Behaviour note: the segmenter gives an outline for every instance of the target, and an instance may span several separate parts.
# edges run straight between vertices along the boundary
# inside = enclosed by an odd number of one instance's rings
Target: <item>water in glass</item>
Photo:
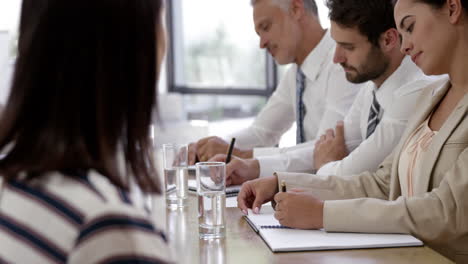
[[[188,197],[188,172],[186,167],[174,167],[169,169],[164,169],[165,183],[166,188],[165,192],[166,198],[166,203],[169,208],[179,208],[184,206]]]
[[[199,203],[199,231],[200,237],[204,239],[219,238],[225,236],[225,201],[226,197],[224,191],[208,191],[204,192],[200,192],[198,195]]]

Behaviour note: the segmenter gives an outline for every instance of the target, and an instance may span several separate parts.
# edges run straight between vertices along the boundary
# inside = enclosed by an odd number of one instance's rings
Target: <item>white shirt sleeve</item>
[[[388,118],[384,119],[379,124],[372,135],[361,143],[358,147],[342,160],[328,163],[318,170],[316,174],[321,175],[334,175],[341,176],[358,174],[367,171],[375,171],[380,163],[387,157],[398,143],[403,132],[406,126],[406,122],[403,120],[399,120]]]
[[[315,140],[295,146],[294,150],[284,152],[280,152],[280,154],[268,156],[263,156],[257,157],[260,167],[260,177],[267,177],[273,175],[274,172],[281,172],[285,171],[292,172],[313,172],[312,162]]]
[[[419,89],[413,89],[410,93],[398,95],[395,99],[393,105],[389,108],[385,110],[383,118],[372,135],[368,139],[363,139],[362,143],[347,156],[343,160],[331,162],[325,165],[317,171],[317,175],[335,175],[340,176],[357,174],[367,171],[375,171],[379,165],[393,150],[399,142],[407,124],[408,119],[417,100],[422,91],[421,88],[427,86],[427,81],[417,81],[408,85]],[[367,122],[362,120],[361,125],[361,129],[365,129]],[[409,89],[401,89],[406,91]]]
[[[354,85],[346,81],[344,73],[339,71],[330,71],[330,76],[327,84],[328,88],[326,100],[326,109],[320,123],[319,132],[318,136],[322,135],[329,128],[335,128],[337,122],[345,119],[344,117],[348,112],[356,97],[356,95],[360,90],[360,86]],[[292,147],[280,149],[279,154],[275,155],[256,157],[259,162],[260,168],[260,177],[265,177],[270,176],[277,171],[302,172],[314,172],[313,156],[315,143],[315,139]],[[354,115],[359,117],[359,113]],[[359,134],[359,124],[357,133]]]
[[[258,146],[263,147],[270,147],[276,145],[281,137],[291,126],[295,121],[295,107],[292,103],[296,95],[291,93],[296,90],[291,89],[291,85],[295,85],[295,78],[296,66],[291,66],[279,84],[276,90],[269,99],[267,103],[260,112],[251,126],[243,130],[241,130],[231,135],[232,137],[236,137],[236,146],[240,148],[253,148]]]

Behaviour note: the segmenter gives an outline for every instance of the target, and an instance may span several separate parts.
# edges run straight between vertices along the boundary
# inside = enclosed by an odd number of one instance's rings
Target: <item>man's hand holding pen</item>
[[[232,156],[231,160],[226,166],[226,186],[233,185],[238,185],[250,180],[257,178],[260,170],[258,162],[256,159],[241,159],[235,156]],[[209,160],[211,161],[226,162],[226,154],[219,154]]]
[[[193,165],[197,162],[200,161],[204,162],[212,159],[215,155],[219,154],[226,153],[226,149],[228,149],[230,145],[226,141],[221,138],[214,136],[201,139],[196,142],[190,143],[188,149],[188,159],[189,165]],[[232,154],[238,157],[245,158],[245,159],[252,158],[253,153],[251,149],[240,149],[233,146]]]

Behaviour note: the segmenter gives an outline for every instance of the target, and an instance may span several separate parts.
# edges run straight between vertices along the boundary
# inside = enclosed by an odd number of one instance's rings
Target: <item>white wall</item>
[[[327,0],[315,0],[317,5],[319,14],[319,18],[321,23],[324,28],[329,28],[330,26],[330,21],[328,17],[328,9],[325,4],[325,1]]]
[[[20,7],[21,5],[21,0],[1,0],[0,3],[0,31],[5,30],[11,32],[12,32],[16,31],[19,18]]]
[[[20,12],[21,0],[1,0],[0,3],[0,104],[4,104],[8,93],[11,75],[12,67],[12,60],[10,52],[11,50],[11,46],[13,43],[12,39],[16,34],[18,26],[19,16]]]
[[[4,65],[7,60],[8,55],[9,51],[9,38],[10,40],[9,33],[6,31],[0,31],[0,69],[3,68]]]
[[[12,69],[11,64],[11,60],[9,54],[10,46],[8,45],[12,42],[10,40],[10,35],[5,31],[0,31],[0,105],[4,105],[6,101],[7,95],[8,95]]]

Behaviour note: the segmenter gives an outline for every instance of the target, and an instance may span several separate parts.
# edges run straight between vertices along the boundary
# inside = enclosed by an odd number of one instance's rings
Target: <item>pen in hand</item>
[[[287,191],[286,186],[286,184],[284,180],[282,180],[280,186],[280,190],[281,192],[285,192]],[[271,204],[274,210],[276,210],[276,205],[277,203],[273,200],[272,199]]]
[[[236,138],[233,137],[229,146],[226,159],[225,163],[227,164],[229,163],[231,159],[232,153],[234,146]]]

